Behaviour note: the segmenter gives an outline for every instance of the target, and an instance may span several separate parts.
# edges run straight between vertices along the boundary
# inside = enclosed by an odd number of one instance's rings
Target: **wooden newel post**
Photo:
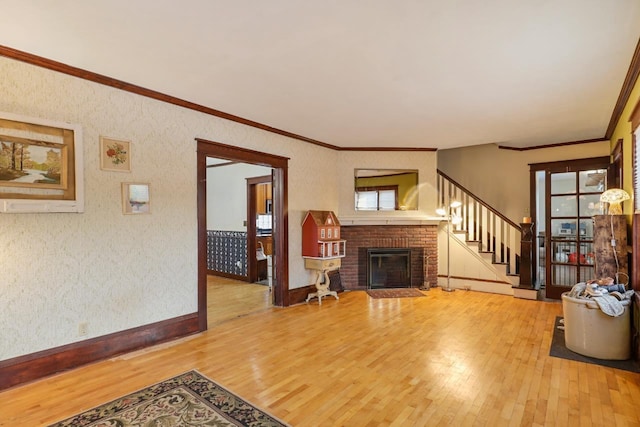
[[[520,282],[519,287],[526,287],[533,288],[533,272],[532,268],[533,252],[534,247],[533,242],[533,223],[527,222],[529,223],[520,223],[521,231],[521,240],[520,263]]]

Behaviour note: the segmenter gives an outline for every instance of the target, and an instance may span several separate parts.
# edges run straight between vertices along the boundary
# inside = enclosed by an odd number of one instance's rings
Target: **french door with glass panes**
[[[601,169],[573,170],[569,167],[565,167],[564,171],[547,170],[545,182],[546,206],[545,224],[546,236],[546,274],[545,281],[546,298],[560,298],[562,293],[568,290],[577,283],[592,279],[594,275],[593,216],[604,213],[599,199],[602,192],[606,190],[606,165]]]

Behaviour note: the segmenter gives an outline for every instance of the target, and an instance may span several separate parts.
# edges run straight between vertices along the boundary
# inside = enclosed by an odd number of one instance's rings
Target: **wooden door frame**
[[[637,157],[640,153],[637,152],[636,147],[638,143],[637,138],[638,127],[640,126],[640,99],[636,104],[629,119],[631,126],[631,154],[632,158],[631,162],[632,196],[633,206],[632,204],[631,225],[630,234],[632,243],[630,283],[636,292],[640,292],[640,212],[636,210],[636,203],[640,193],[640,189],[636,187],[636,173],[640,173],[634,169],[637,161]],[[640,301],[640,295],[636,294],[636,298]],[[636,354],[636,359],[640,358],[640,354]]]
[[[272,188],[274,220],[273,226],[274,244],[274,254],[282,254],[273,258],[273,290],[274,305],[284,307],[289,305],[288,236],[288,162],[289,158],[228,145],[196,137],[197,145],[197,190],[198,254],[198,323],[200,331],[207,330],[207,235],[206,212],[207,207],[206,186],[206,157],[214,157],[273,168],[273,184]]]
[[[263,176],[246,178],[247,188],[247,251],[248,255],[257,253],[257,245],[255,237],[257,233],[256,221],[251,219],[254,218],[257,211],[256,199],[257,193],[256,189],[258,184],[272,183],[272,175],[267,175]],[[258,276],[257,259],[253,256],[247,256],[247,274],[249,282],[255,282]]]
[[[607,176],[608,184],[608,188],[624,188],[623,183],[623,168],[624,164],[623,151],[623,139],[618,139],[611,154],[611,164]]]

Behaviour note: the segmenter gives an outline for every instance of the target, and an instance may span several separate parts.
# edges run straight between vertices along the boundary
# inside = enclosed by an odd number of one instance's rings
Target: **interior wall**
[[[437,187],[437,156],[435,151],[396,151],[376,152],[344,151],[339,154],[337,173],[339,185],[339,210],[335,213],[340,217],[373,218],[371,217],[399,218],[435,216]],[[396,211],[385,211],[384,213],[375,211],[356,211],[354,194],[355,186],[355,169],[413,169],[418,171],[418,210]]]
[[[496,144],[489,144],[445,150],[439,150],[437,160],[439,169],[487,203],[516,223],[520,223],[525,216],[531,216],[529,209],[530,201],[530,171],[529,164],[604,156],[609,155],[609,141],[598,142],[545,148],[523,151],[507,150],[498,148]]]
[[[236,163],[236,164],[207,168],[207,228],[213,230],[236,231],[246,232],[248,227],[244,224],[247,214],[247,185],[246,178],[269,175],[271,174],[271,168],[248,164]]]
[[[633,177],[632,148],[632,125],[629,120],[633,110],[640,100],[640,78],[638,78],[635,83],[628,100],[618,121],[615,128],[610,141],[610,151],[613,151],[618,140],[623,139],[623,188],[627,193],[633,197]],[[632,224],[633,218],[634,205],[633,200],[622,204],[623,208],[623,212],[627,217],[628,224]]]
[[[27,354],[192,313],[197,311],[197,226],[196,137],[289,157],[289,286],[293,288],[310,284],[301,256],[301,220],[307,208],[338,210],[336,167],[338,155],[335,151],[285,137],[6,58],[0,56],[0,110],[21,115],[80,124],[83,130],[85,185],[85,212],[81,214],[4,214],[0,216],[0,254],[3,272],[0,293],[3,308],[0,312],[0,361]],[[100,135],[131,141],[132,173],[101,171],[99,165],[99,139]],[[147,215],[122,215],[121,182],[148,182],[151,190],[151,213]],[[87,324],[87,335],[79,336],[80,322]]]

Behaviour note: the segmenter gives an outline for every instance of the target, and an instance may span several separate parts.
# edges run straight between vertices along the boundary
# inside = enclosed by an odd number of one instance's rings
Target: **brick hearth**
[[[429,256],[428,282],[434,287],[437,282],[437,268],[438,264],[437,251],[437,225],[362,225],[346,226],[342,225],[341,230],[341,237],[346,240],[346,252],[340,271],[340,276],[343,288],[349,290],[366,289],[367,273],[367,248],[406,248],[411,249],[411,263],[412,287],[420,287],[424,282],[424,269],[423,264],[425,255]]]

